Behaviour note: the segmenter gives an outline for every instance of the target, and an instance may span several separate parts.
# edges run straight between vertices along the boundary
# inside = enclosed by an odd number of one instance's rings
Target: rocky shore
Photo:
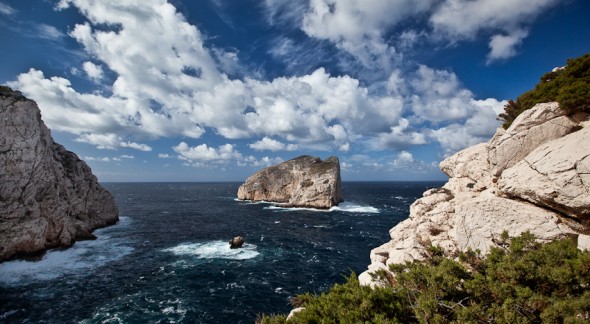
[[[71,246],[76,240],[95,238],[91,233],[94,229],[114,224],[118,221],[118,211],[113,196],[98,183],[89,166],[76,155],[53,141],[49,130],[42,121],[40,111],[35,102],[24,97],[21,93],[2,86],[0,90],[0,167],[0,262],[11,258],[40,253],[50,248]]]
[[[443,187],[426,191],[423,196],[411,205],[409,218],[390,229],[390,241],[372,250],[370,255],[371,263],[359,277],[361,283],[367,285],[373,284],[370,273],[380,269],[387,269],[390,264],[425,259],[426,248],[431,245],[440,246],[449,255],[469,249],[479,250],[484,254],[497,242],[504,229],[513,237],[528,230],[540,240],[548,241],[568,235],[577,240],[579,248],[590,249],[590,212],[590,119],[587,113],[568,115],[555,103],[544,103],[522,113],[507,130],[499,129],[490,141],[467,148],[441,162],[440,167],[450,178]]]

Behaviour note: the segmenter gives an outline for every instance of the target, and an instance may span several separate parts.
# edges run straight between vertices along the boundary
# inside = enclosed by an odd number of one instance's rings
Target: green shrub
[[[447,258],[438,253],[433,253],[427,261],[393,265],[389,268],[394,275],[384,272],[377,275],[387,284],[383,287],[373,289],[361,286],[354,272],[344,284],[336,284],[326,293],[301,295],[293,299],[295,306],[304,306],[305,310],[296,314],[290,323],[430,323],[467,322],[520,323],[542,322],[553,323],[590,321],[590,252],[578,250],[572,240],[568,238],[545,244],[538,243],[531,234],[526,233],[511,239],[504,235],[503,244],[493,248],[485,258],[477,252],[468,251],[459,255],[460,262]],[[286,316],[264,316],[258,319],[258,323],[285,323]]]
[[[590,111],[590,53],[575,59],[569,59],[566,66],[562,69],[547,73],[541,77],[540,82],[536,85],[534,89],[527,92],[518,97],[515,101],[510,100],[504,108],[504,113],[499,114],[499,118],[503,123],[503,127],[508,128],[519,114],[539,103],[557,101],[564,110],[569,114],[581,111]]]

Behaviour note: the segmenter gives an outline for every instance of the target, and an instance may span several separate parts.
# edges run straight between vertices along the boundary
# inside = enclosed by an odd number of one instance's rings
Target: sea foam
[[[359,205],[355,203],[349,202],[342,202],[338,206],[334,206],[329,209],[306,208],[294,207],[283,207],[279,205],[275,205],[264,207],[264,209],[287,212],[292,211],[305,211],[328,212],[332,212],[336,211],[350,213],[371,213],[375,214],[381,212],[377,208],[370,206],[365,206]]]
[[[132,252],[133,248],[126,245],[127,242],[120,238],[116,238],[114,234],[121,229],[120,226],[126,226],[131,222],[129,218],[125,217],[121,217],[119,224],[112,227],[97,230],[93,233],[97,236],[96,240],[76,242],[72,247],[64,250],[50,250],[38,261],[33,261],[17,260],[5,262],[0,265],[0,284],[15,286],[26,284],[32,281],[41,281],[52,280],[67,275],[88,275],[95,269],[107,263],[118,259]]]
[[[172,253],[179,256],[195,256],[202,259],[221,259],[242,260],[254,258],[260,254],[260,253],[256,251],[256,245],[245,243],[242,248],[231,249],[228,242],[222,241],[209,241],[211,242],[195,243],[183,243],[171,248],[166,249],[163,251]]]

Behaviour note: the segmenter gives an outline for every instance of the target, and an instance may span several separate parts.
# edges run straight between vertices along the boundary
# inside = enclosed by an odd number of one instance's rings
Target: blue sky
[[[438,169],[439,161],[463,148],[489,139],[499,125],[496,117],[506,101],[533,87],[544,73],[590,51],[590,2],[582,0],[301,0],[199,0],[88,0],[34,1],[0,0],[1,82],[36,100],[55,139],[87,161],[100,181],[241,181],[260,168],[307,153],[325,158],[337,154],[342,164],[343,180],[442,180],[447,177]]]

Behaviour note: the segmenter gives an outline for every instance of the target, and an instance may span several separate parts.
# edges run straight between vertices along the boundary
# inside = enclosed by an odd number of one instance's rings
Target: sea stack
[[[280,203],[290,207],[302,207],[326,209],[338,205],[342,200],[341,188],[340,165],[338,158],[334,156],[323,161],[319,158],[305,155],[261,170],[251,176],[239,187],[237,195],[239,199],[257,201],[266,201]]]
[[[98,183],[89,166],[76,155],[53,141],[49,130],[42,121],[40,110],[35,102],[24,97],[21,93],[4,86],[0,87],[0,262],[11,258],[40,253],[50,248],[71,246],[76,240],[95,238],[91,233],[94,229],[114,224],[118,221],[118,211],[113,196]]]

